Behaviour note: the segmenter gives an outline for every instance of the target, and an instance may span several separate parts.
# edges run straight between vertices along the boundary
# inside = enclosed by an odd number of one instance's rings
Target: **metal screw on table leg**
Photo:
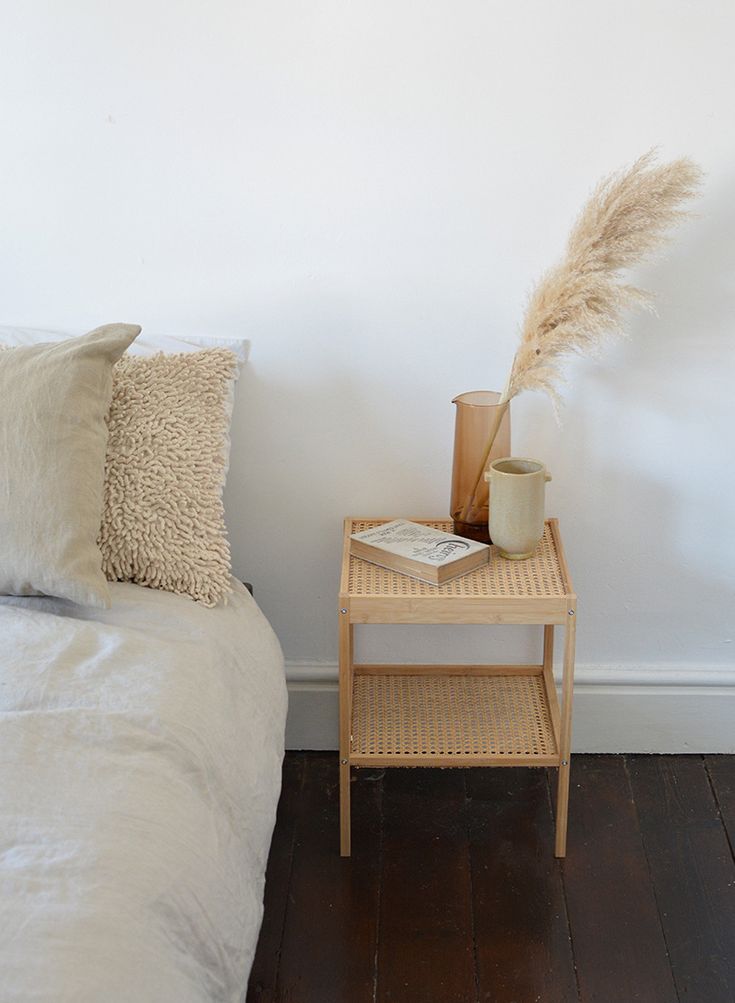
[[[340,761],[342,765],[347,765],[347,759],[341,759]]]
[[[340,614],[345,614],[347,613],[347,609],[343,608],[341,609],[340,610]]]
[[[574,616],[574,610],[569,610],[568,613],[569,616]]]

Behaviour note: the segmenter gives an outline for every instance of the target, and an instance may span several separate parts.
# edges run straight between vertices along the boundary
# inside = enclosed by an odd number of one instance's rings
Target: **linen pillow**
[[[115,367],[106,464],[103,517],[99,540],[106,576],[188,596],[212,607],[230,592],[230,552],[225,529],[222,495],[225,477],[225,454],[229,431],[228,396],[238,370],[238,360],[230,350],[220,349],[146,357],[125,356]]]
[[[84,336],[60,342],[8,349],[0,352],[0,594],[23,595],[46,594],[101,608],[110,607],[110,597],[97,540],[102,509],[107,430],[106,417],[111,399],[113,366],[141,330],[139,326],[113,323],[96,329]]]

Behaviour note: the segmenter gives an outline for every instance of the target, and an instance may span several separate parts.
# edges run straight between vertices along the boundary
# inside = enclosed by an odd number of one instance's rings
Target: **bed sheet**
[[[128,584],[111,583],[113,608],[95,611],[56,599],[3,597],[0,601],[0,999],[6,1003],[197,1003],[242,1000],[261,920],[264,876],[279,791],[287,695],[280,647],[265,617],[239,582],[227,605],[208,610],[185,598]]]

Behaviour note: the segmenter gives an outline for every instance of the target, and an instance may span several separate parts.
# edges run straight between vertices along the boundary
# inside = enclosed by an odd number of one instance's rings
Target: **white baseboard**
[[[735,666],[643,665],[577,665],[575,676],[573,752],[735,753]],[[337,665],[289,662],[287,666],[289,705],[286,741],[288,749],[336,749],[338,745],[338,694]]]

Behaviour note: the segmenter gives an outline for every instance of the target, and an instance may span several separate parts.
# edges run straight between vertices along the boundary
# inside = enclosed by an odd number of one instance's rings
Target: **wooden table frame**
[[[540,585],[535,577],[533,589],[499,587],[492,579],[492,562],[504,560],[493,553],[490,566],[440,587],[429,586],[379,568],[380,585],[354,587],[353,578],[365,563],[349,555],[349,536],[354,530],[390,520],[347,518],[344,524],[344,541],[339,606],[340,825],[341,856],[351,855],[350,796],[350,766],[545,766],[558,767],[555,855],[564,858],[566,851],[577,601],[571,582],[556,519],[547,520],[545,536],[546,579],[552,574],[551,587]],[[450,685],[453,678],[480,678],[482,686],[504,685],[513,678],[526,680],[542,696],[548,716],[548,745],[544,751],[487,751],[481,754],[420,752],[409,754],[355,749],[353,739],[356,682],[375,683],[380,679],[400,687],[408,676],[420,677],[430,685],[437,676]],[[402,624],[508,624],[543,625],[542,661],[536,665],[371,665],[354,663],[354,624]],[[563,626],[565,634],[561,710],[558,702],[553,673],[554,626]],[[523,574],[535,575],[538,552],[524,563]],[[451,524],[443,520],[416,520],[451,531]],[[376,566],[368,565],[374,575]]]

